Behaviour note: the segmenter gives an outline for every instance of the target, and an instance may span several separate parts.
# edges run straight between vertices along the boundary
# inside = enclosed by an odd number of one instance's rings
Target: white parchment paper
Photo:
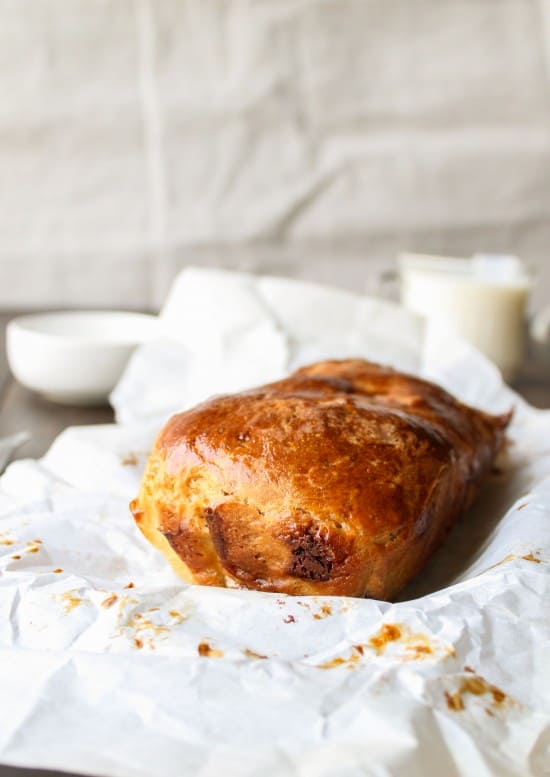
[[[286,280],[190,269],[179,276],[162,313],[163,338],[137,351],[113,396],[117,425],[66,429],[41,461],[17,461],[0,480],[0,762],[120,776],[294,775],[301,777],[468,775],[542,775],[550,773],[550,413],[531,408],[503,384],[496,369],[465,343],[386,302]],[[319,358],[353,355],[375,359],[434,379],[466,401],[494,412],[516,407],[507,451],[473,508],[456,527],[441,550],[395,604],[339,597],[289,597],[255,592],[188,586],[173,575],[163,557],[140,536],[126,506],[135,494],[151,442],[167,416],[217,392],[235,390],[284,375],[298,365]]]

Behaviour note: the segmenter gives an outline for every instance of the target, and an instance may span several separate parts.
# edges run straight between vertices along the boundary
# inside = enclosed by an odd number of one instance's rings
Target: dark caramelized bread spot
[[[494,417],[464,405],[436,385],[362,360],[321,362],[302,369],[285,380],[235,395],[217,397],[171,419],[160,434],[152,451],[138,497],[131,505],[140,529],[168,556],[177,572],[190,581],[293,593],[366,595],[389,599],[419,570],[476,494],[499,449],[510,416]]]

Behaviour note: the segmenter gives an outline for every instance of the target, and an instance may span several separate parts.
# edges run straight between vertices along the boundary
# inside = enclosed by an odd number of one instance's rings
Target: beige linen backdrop
[[[159,305],[176,270],[187,264],[214,265],[305,277],[357,289],[375,289],[377,275],[402,249],[467,254],[476,251],[516,252],[539,268],[536,306],[550,294],[550,155],[550,0],[0,0],[0,306],[83,304],[147,307]]]

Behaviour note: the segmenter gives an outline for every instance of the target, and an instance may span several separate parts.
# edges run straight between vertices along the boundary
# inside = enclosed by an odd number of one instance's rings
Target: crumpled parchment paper
[[[190,268],[179,276],[161,315],[164,337],[137,350],[113,396],[117,425],[66,429],[42,460],[13,462],[0,481],[0,762],[18,765],[63,769],[98,775],[181,777],[187,775],[338,777],[406,775],[542,775],[550,773],[550,413],[533,409],[503,384],[496,369],[466,344],[391,304],[344,292],[285,280]],[[190,586],[175,577],[162,556],[144,540],[133,524],[127,505],[136,492],[149,447],[166,416],[212,394],[275,379],[309,360],[350,355],[376,359],[436,380],[464,400],[494,412],[516,407],[508,448],[476,503],[428,566],[394,604],[340,597],[299,597]]]

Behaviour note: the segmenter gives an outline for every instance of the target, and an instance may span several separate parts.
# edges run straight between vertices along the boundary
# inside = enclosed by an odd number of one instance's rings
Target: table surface
[[[52,404],[19,385],[10,373],[5,352],[5,329],[7,322],[17,313],[13,312],[0,312],[0,437],[19,431],[27,430],[32,434],[31,439],[18,450],[15,457],[35,458],[44,454],[55,437],[67,426],[109,423],[113,421],[113,412],[109,407],[91,408],[71,407]],[[536,371],[527,369],[514,387],[526,400],[537,407],[550,408],[550,380],[544,380],[537,376]],[[0,777],[53,777],[54,773],[41,770],[23,769],[0,765]]]

